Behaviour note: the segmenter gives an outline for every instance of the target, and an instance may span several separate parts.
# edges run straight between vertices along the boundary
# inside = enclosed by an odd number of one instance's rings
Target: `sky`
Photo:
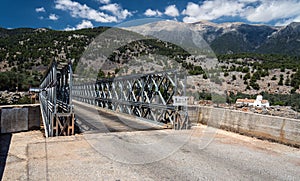
[[[265,24],[270,25],[283,26],[293,22],[300,22],[300,0],[186,0],[94,0],[1,0],[0,4],[0,27],[7,28],[18,28],[22,27],[39,28],[49,28],[59,30],[71,30],[103,26],[114,26],[126,22],[146,18],[159,18],[167,20],[173,20],[181,22],[191,23],[201,21],[211,21],[216,23],[231,22],[243,22],[251,24]]]

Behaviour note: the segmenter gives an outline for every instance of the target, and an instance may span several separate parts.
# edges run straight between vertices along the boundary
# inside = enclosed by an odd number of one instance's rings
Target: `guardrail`
[[[73,110],[71,94],[70,94],[72,87],[72,69],[70,63],[61,63],[53,62],[50,67],[40,86],[40,91],[39,95],[41,106],[41,110],[45,132],[46,137],[66,135],[74,135],[74,114]]]

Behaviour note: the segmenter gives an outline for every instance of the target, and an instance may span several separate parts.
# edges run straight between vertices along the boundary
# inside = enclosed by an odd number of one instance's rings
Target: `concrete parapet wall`
[[[32,104],[30,105],[18,105],[0,106],[0,133],[10,133],[22,131],[26,131],[31,130],[40,129],[40,122],[41,117],[40,106],[39,104]]]
[[[199,123],[222,129],[223,129],[263,139],[266,139],[293,146],[300,147],[300,120],[296,119],[265,115],[226,109],[209,107],[204,107],[201,106],[197,107],[189,107],[189,113],[190,119],[192,123]]]

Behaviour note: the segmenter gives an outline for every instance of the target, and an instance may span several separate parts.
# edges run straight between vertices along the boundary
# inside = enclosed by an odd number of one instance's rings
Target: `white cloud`
[[[269,22],[273,20],[291,18],[300,15],[300,2],[295,0],[287,0],[283,1],[273,0],[268,1],[264,0],[266,1],[262,1],[260,5],[256,7],[253,7],[246,9],[244,15],[247,20],[253,22]]]
[[[174,17],[179,16],[179,12],[176,6],[177,5],[171,5],[167,7],[166,6],[164,14],[168,15],[169,16]]]
[[[218,0],[214,0],[212,1],[206,1],[201,5],[196,4],[191,2],[189,3],[188,4],[185,10],[183,10],[182,15],[186,15],[183,19],[184,22],[193,22],[203,20],[213,20],[219,18],[223,16],[237,16],[242,12],[244,5],[245,4],[238,1],[234,1],[230,0],[231,1]]]
[[[290,19],[278,21],[275,25],[276,26],[285,26],[293,22],[300,22],[300,15],[294,18],[290,18]]]
[[[60,19],[58,18],[60,17],[55,14],[50,14],[49,17],[49,19],[54,21]]]
[[[94,27],[91,21],[85,20],[84,19],[81,23],[76,26],[76,29],[91,28],[93,28]]]
[[[43,7],[39,7],[41,8],[36,8],[35,11],[39,13],[40,12],[46,12],[45,8]]]
[[[109,4],[110,2],[110,0],[99,0],[100,3],[105,4]]]
[[[95,21],[98,22],[105,23],[116,22],[118,21],[117,17],[109,15],[91,8],[84,4],[84,5],[81,4],[77,2],[70,0],[56,0],[55,3],[55,8],[61,10],[70,12],[71,16],[77,18],[82,18]]]
[[[63,30],[65,31],[72,31],[76,30],[76,28],[68,26],[68,27]]]
[[[130,16],[132,16],[132,13],[127,10],[128,9],[123,9],[119,4],[113,3],[115,4],[108,4],[101,7],[99,8],[102,10],[108,11],[109,12],[116,16],[119,20],[123,20]]]
[[[85,20],[82,21],[82,22],[76,25],[76,27],[71,27],[69,26],[63,30],[67,31],[71,31],[80,29],[89,28],[93,28],[94,26],[91,21]]]
[[[147,9],[144,14],[145,15],[149,17],[154,16],[162,16],[162,12],[161,12],[157,10]]]
[[[186,7],[182,12],[184,22],[194,22],[202,20],[215,20],[222,17],[238,17],[247,20],[251,22],[259,23],[278,22],[283,24],[297,20],[300,15],[300,0],[227,0],[229,1],[221,0],[206,0],[199,4],[191,2],[188,3]]]

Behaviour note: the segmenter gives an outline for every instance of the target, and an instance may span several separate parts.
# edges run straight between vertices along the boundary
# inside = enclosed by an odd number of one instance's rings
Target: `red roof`
[[[237,98],[236,103],[253,103],[257,100],[253,99],[238,99]],[[270,102],[267,100],[262,100],[261,103],[264,104]]]
[[[255,99],[237,99],[236,103],[254,103],[255,101]]]

